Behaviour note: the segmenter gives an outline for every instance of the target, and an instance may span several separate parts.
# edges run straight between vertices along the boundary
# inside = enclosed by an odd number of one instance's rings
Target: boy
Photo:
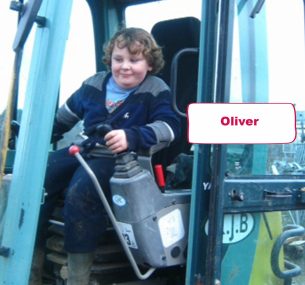
[[[123,151],[137,151],[161,143],[169,144],[179,136],[179,120],[171,106],[170,92],[168,86],[160,79],[154,76],[164,65],[161,49],[149,33],[139,28],[126,28],[116,33],[105,48],[104,62],[109,68],[111,72],[100,72],[86,80],[82,85],[57,112],[53,132],[53,138],[60,138],[63,133],[69,130],[81,119],[84,123],[84,132],[89,138],[82,144],[86,147],[83,156],[96,175],[106,195],[110,192],[109,181],[114,169],[114,155]],[[67,148],[57,151],[50,155],[48,162],[45,181],[46,201],[41,210],[32,274],[32,281],[36,275],[41,280],[41,268],[46,231],[48,220],[54,208],[57,197],[66,189],[64,210],[65,232],[65,248],[68,253],[68,285],[88,284],[95,250],[98,242],[106,227],[102,204],[90,179],[84,170],[75,158],[69,156]],[[95,127],[102,123],[110,125],[113,129],[106,134],[104,138],[100,138],[94,134]],[[38,274],[35,274],[35,257],[40,265]],[[29,284],[40,284],[33,282]]]

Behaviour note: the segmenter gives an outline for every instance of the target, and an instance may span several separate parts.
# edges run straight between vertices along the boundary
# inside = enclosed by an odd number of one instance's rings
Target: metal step
[[[127,262],[109,262],[99,263],[95,261],[94,260],[94,264],[92,266],[92,273],[97,274],[105,273],[109,273],[109,271],[120,270],[126,268],[130,268],[130,264],[126,261]],[[66,266],[67,264],[67,256],[62,254],[52,252],[48,254],[47,255],[47,260],[48,260],[59,265]]]
[[[117,244],[100,244],[97,249],[95,253],[95,260],[98,262],[102,262],[127,261],[127,259],[121,245],[116,243]],[[61,254],[66,255],[64,248],[64,241],[62,236],[54,235],[47,239],[47,247],[50,251]]]

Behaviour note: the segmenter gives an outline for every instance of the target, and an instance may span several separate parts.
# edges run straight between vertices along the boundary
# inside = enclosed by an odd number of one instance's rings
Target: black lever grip
[[[99,136],[103,137],[109,132],[113,130],[111,125],[110,124],[106,124],[102,123],[103,124],[99,124],[96,128],[96,132]]]

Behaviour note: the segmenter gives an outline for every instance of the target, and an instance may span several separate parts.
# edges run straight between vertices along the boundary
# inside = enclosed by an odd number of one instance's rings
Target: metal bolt
[[[46,21],[47,23],[46,17],[38,16],[36,16],[35,22],[37,23],[38,27],[39,27],[41,28],[46,26]]]
[[[10,253],[10,249],[2,246],[0,248],[0,256],[7,257],[9,257]]]

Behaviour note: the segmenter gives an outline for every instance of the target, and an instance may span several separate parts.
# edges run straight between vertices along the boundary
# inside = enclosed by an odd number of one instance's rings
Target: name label
[[[274,143],[281,144],[292,143],[296,138],[296,112],[293,104],[289,103],[193,103],[188,106],[187,114],[188,118],[188,139],[190,143],[197,144],[270,144]]]
[[[221,124],[224,126],[256,126],[259,120],[258,118],[254,119],[241,119],[237,117],[229,117],[225,116],[221,118]]]

